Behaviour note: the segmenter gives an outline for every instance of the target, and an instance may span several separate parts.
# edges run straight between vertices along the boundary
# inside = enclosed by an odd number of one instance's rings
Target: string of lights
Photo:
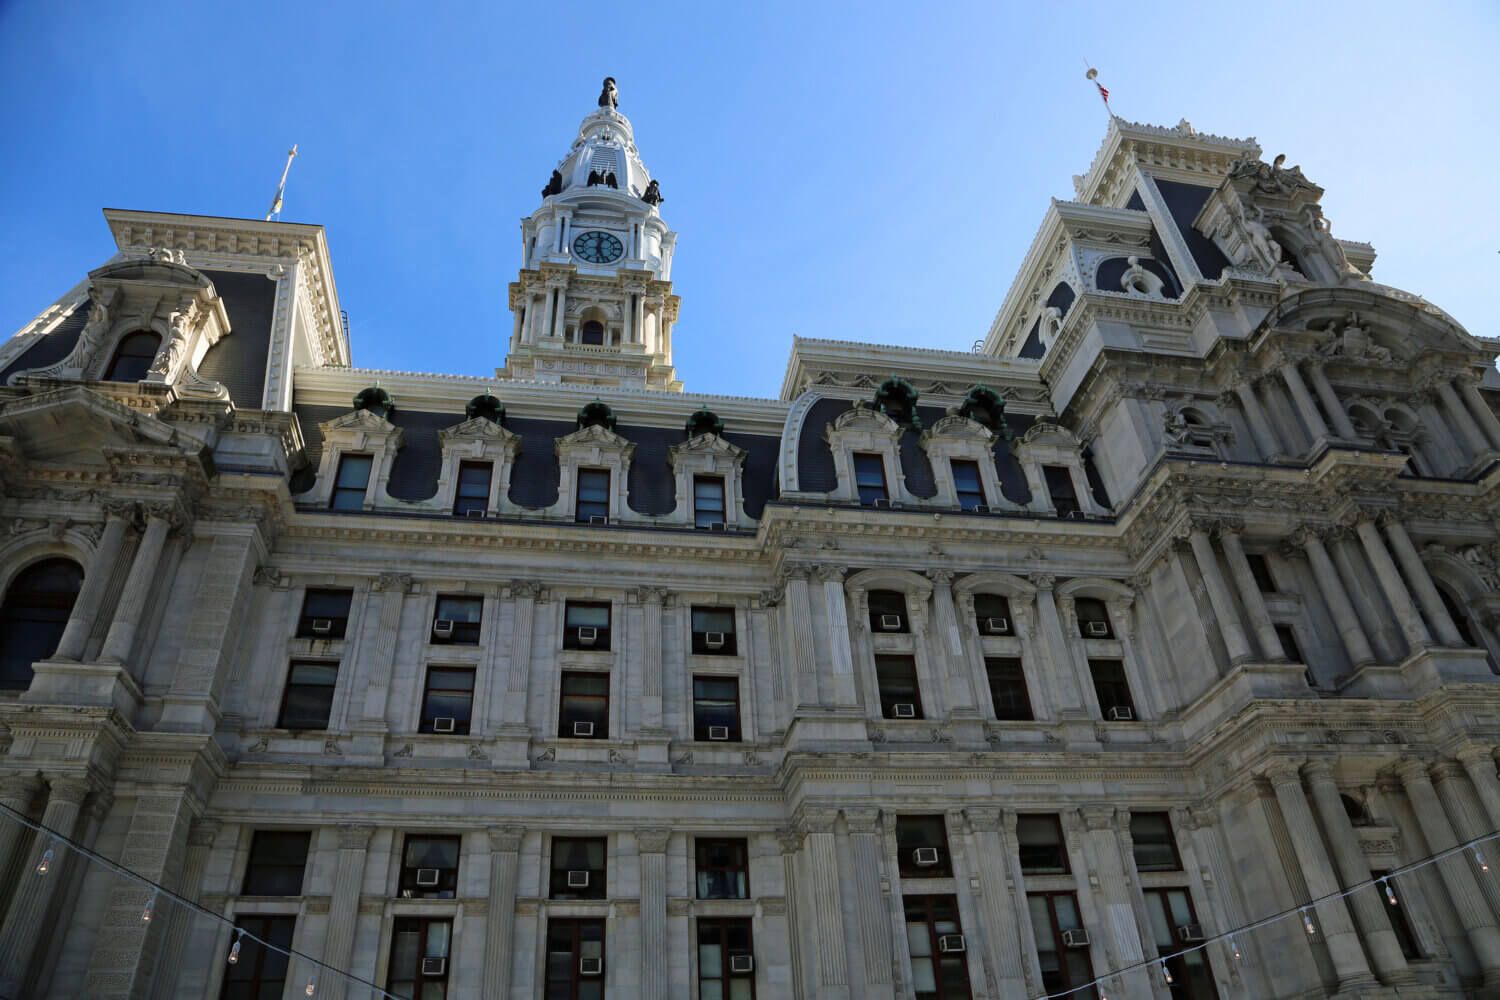
[[[234,924],[231,918],[213,911],[170,890],[149,878],[114,862],[61,833],[32,820],[1,802],[0,811],[23,826],[37,833],[47,845],[33,869],[36,877],[46,876],[54,865],[57,847],[64,847],[130,881],[150,889],[150,894],[141,914],[142,921],[150,923],[158,914],[158,900],[164,899],[233,929],[235,936],[226,960],[231,966],[239,962],[243,943],[247,940],[269,950],[314,965],[318,971],[309,976],[304,993],[310,997],[316,996],[319,975],[326,973],[371,991],[373,996],[394,1000],[401,1000],[375,984],[294,949],[282,947],[265,940]]]
[[[1166,963],[1172,959],[1206,949],[1210,945],[1225,941],[1235,960],[1241,957],[1235,935],[1242,937],[1294,915],[1300,916],[1305,931],[1310,935],[1317,935],[1317,926],[1313,919],[1313,913],[1319,905],[1351,896],[1357,892],[1377,886],[1383,889],[1387,903],[1395,907],[1399,901],[1391,880],[1469,850],[1481,872],[1488,873],[1491,868],[1478,846],[1500,837],[1499,829],[1478,836],[1395,869],[1377,878],[1373,877],[1346,889],[1330,893],[1206,938],[1202,941],[1175,951],[1139,961],[1107,972],[1086,983],[1060,992],[1042,994],[1035,1000],[1054,1000],[1075,995],[1098,987],[1098,1000],[1110,1000],[1103,988],[1108,981],[1129,973],[1157,966],[1161,968],[1169,985],[1173,979]]]

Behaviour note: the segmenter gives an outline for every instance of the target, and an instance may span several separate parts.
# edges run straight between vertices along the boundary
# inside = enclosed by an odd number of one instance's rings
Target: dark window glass
[[[1217,1000],[1217,992],[1207,958],[1208,952],[1201,948],[1183,952],[1194,945],[1183,940],[1190,928],[1195,933],[1201,933],[1189,894],[1185,889],[1148,889],[1144,891],[1149,927],[1159,954],[1166,955],[1165,964],[1172,977],[1170,990],[1173,1000]]]
[[[596,320],[588,320],[583,323],[580,334],[580,343],[588,345],[604,346],[604,327],[602,323]]]
[[[338,673],[338,663],[308,662],[293,662],[290,667],[278,725],[284,729],[326,729],[329,721]]]
[[[301,896],[304,871],[312,835],[307,831],[290,832],[261,830],[254,832],[242,892],[246,896]]]
[[[1371,875],[1376,878],[1387,878],[1392,893],[1387,894],[1384,886],[1377,886],[1384,901],[1383,907],[1390,921],[1391,927],[1406,958],[1413,961],[1420,960],[1425,957],[1421,950],[1407,916],[1403,896],[1394,879],[1389,879],[1389,870],[1374,870]],[[1394,904],[1389,901],[1392,894],[1397,898]]]
[[[553,838],[550,874],[550,898],[559,900],[578,899],[606,899],[606,838],[595,838]]]
[[[446,1000],[452,938],[451,921],[445,918],[401,917],[393,921],[387,990],[394,995],[409,1000]]]
[[[734,655],[737,651],[735,627],[735,613],[733,608],[707,607],[693,607],[691,612],[692,652],[699,655]]]
[[[898,816],[896,823],[896,835],[898,854],[898,869],[901,876],[908,878],[950,877],[953,873],[944,817],[940,815],[926,816]]]
[[[428,668],[419,731],[423,733],[444,733],[467,734],[470,730],[475,673],[474,668],[434,667]]]
[[[1080,597],[1075,600],[1075,608],[1080,633],[1083,637],[1091,639],[1113,639],[1114,635],[1107,608],[1103,602],[1094,598]]]
[[[1145,813],[1132,812],[1130,816],[1130,828],[1135,866],[1139,872],[1178,871],[1181,867],[1169,815],[1163,812]]]
[[[1349,795],[1340,793],[1340,798],[1343,808],[1352,825],[1356,827],[1368,827],[1373,825],[1373,820],[1363,803]]]
[[[1437,589],[1442,602],[1466,646],[1473,648],[1484,648],[1476,639],[1476,635],[1467,608],[1451,594],[1447,587],[1439,585]]]
[[[1029,893],[1027,899],[1042,975],[1044,990],[1049,994],[1060,994],[1077,989],[1067,995],[1078,1000],[1097,1000],[1098,994],[1093,986],[1084,986],[1095,979],[1087,946],[1069,946],[1064,932],[1082,928],[1075,895],[1070,892]]]
[[[297,631],[297,637],[325,639],[343,639],[346,635],[353,591],[341,589],[308,589],[305,594]]]
[[[694,507],[695,527],[700,528],[709,528],[712,524],[726,522],[725,483],[723,477],[711,476],[694,476]]]
[[[952,460],[951,466],[958,502],[962,510],[972,510],[976,507],[987,504],[978,463],[970,460]]]
[[[751,919],[745,918],[709,919],[700,917],[697,922],[698,1000],[752,1000],[755,994]]]
[[[610,471],[606,469],[589,469],[579,468],[577,472],[577,491],[575,509],[575,521],[588,522],[594,516],[607,517],[609,513]]]
[[[399,886],[402,898],[434,898],[450,899],[455,897],[461,844],[459,836],[439,836],[409,835],[405,838]]]
[[[476,645],[480,642],[483,604],[483,597],[440,595],[436,600],[431,643],[438,644]]]
[[[573,919],[547,918],[545,1000],[601,1000],[604,996],[604,966],[605,956],[604,923],[603,919]]]
[[[955,896],[904,896],[903,901],[908,945],[911,959],[914,992],[917,1000],[967,1000],[971,996],[966,961],[966,948],[959,948],[962,931]]]
[[[566,738],[583,738],[608,739],[609,691],[610,681],[608,673],[580,672],[563,672],[561,680],[559,736]]]
[[[47,559],[31,565],[17,575],[8,588],[0,608],[0,688],[25,689],[31,683],[34,663],[51,657],[56,651],[83,580],[83,571],[77,563],[66,559]]]
[[[239,950],[233,963],[227,965],[219,1000],[259,1000],[282,997],[285,988],[289,959],[286,952],[292,945],[296,920],[295,915],[271,915],[256,914],[237,916],[235,926],[245,932],[244,938],[231,937],[231,942],[239,940]],[[264,942],[284,950],[276,951],[259,942]]]
[[[1116,660],[1091,660],[1089,666],[1095,690],[1103,719],[1113,721],[1133,721],[1135,717],[1134,707],[1122,661]]]
[[[1276,625],[1274,627],[1282,648],[1283,653],[1292,663],[1304,663],[1302,652],[1297,642],[1293,628],[1288,625]]]
[[[987,594],[975,594],[974,605],[976,622],[979,632],[983,635],[1014,635],[1014,627],[1008,600],[1005,596]]]
[[[861,504],[868,506],[874,504],[878,500],[885,500],[889,498],[882,455],[869,453],[854,453],[853,458],[857,491]]]
[[[340,458],[330,502],[330,509],[345,511],[363,510],[373,459],[371,455],[347,454]]]
[[[901,592],[891,591],[870,591],[867,595],[870,626],[873,631],[905,633],[909,631],[909,620],[905,596]]]
[[[1263,555],[1255,553],[1247,553],[1246,558],[1258,589],[1264,593],[1277,593],[1277,588],[1270,571],[1268,563]]]
[[[161,336],[151,332],[140,331],[129,334],[120,340],[114,356],[104,376],[104,381],[125,382],[138,382],[147,376],[152,363],[160,348]]]
[[[455,499],[454,514],[466,517],[472,511],[484,513],[488,507],[493,466],[490,462],[460,462]]]
[[[715,839],[699,838],[694,840],[696,863],[696,890],[698,899],[749,899],[747,842],[743,839]]]
[[[741,738],[739,699],[739,682],[737,677],[707,676],[694,676],[693,681],[693,704],[694,740],[739,742]]]
[[[1024,814],[1017,817],[1017,836],[1019,860],[1024,874],[1066,874],[1069,870],[1063,832],[1058,816],[1054,814]]]
[[[996,718],[1003,721],[1028,721],[1033,719],[1022,661],[1018,658],[995,658],[987,657],[984,662]]]
[[[1045,465],[1043,469],[1046,486],[1057,516],[1068,517],[1082,510],[1076,495],[1070,470],[1064,466]]]
[[[875,661],[878,688],[883,717],[890,719],[920,719],[924,717],[922,708],[914,658],[910,656],[876,656]]]
[[[611,605],[606,602],[590,602],[568,601],[565,605],[563,649],[609,650],[611,637]]]

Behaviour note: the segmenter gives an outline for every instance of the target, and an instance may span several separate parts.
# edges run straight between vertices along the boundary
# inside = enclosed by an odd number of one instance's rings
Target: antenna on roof
[[[288,153],[286,163],[275,194],[269,210],[265,217],[265,221],[270,221],[279,216],[282,209],[284,192],[287,177],[293,160],[298,154],[298,149],[295,143]]]

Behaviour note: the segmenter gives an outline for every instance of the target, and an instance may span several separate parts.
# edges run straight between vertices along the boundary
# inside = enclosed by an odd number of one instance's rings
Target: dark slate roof
[[[1040,312],[1033,324],[1018,356],[1027,359],[1041,359],[1047,352],[1040,339]],[[1065,318],[1076,297],[1075,292],[1067,282],[1059,282],[1050,293],[1045,306],[1059,308]]]
[[[260,409],[263,401],[266,362],[269,350],[277,284],[264,275],[239,272],[204,270],[204,274],[211,280],[226,309],[232,332],[207,352],[199,366],[199,375],[224,384],[237,408]]]
[[[1155,183],[1204,278],[1217,279],[1229,262],[1213,241],[1196,230],[1192,223],[1215,188],[1190,184],[1154,178]]]
[[[72,351],[87,320],[89,312],[88,302],[83,302],[52,331],[38,338],[35,343],[18,357],[0,373],[0,385],[4,385],[12,374],[26,370],[46,367],[62,360]]]

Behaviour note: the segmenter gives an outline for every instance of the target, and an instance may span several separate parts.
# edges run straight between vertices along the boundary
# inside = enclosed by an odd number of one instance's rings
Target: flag
[[[1109,90],[1095,80],[1095,84],[1103,101],[1108,105],[1109,95]]]

